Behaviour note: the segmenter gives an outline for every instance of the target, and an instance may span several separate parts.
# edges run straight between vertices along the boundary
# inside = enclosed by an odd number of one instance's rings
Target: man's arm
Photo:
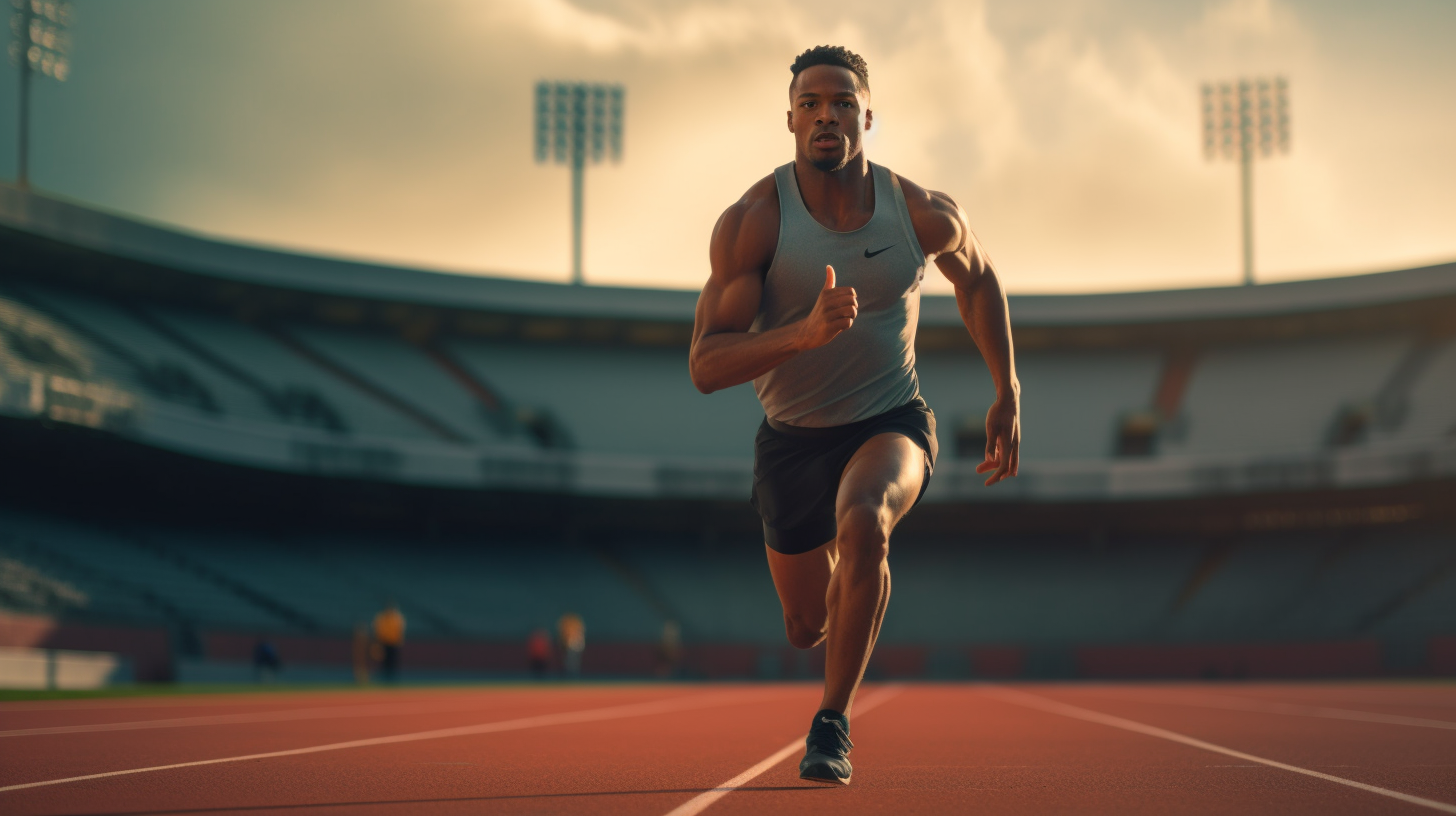
[[[915,232],[923,249],[954,287],[959,313],[990,371],[998,395],[986,418],[987,445],[984,462],[975,469],[980,473],[994,470],[985,484],[990,485],[1019,473],[1019,381],[1016,375],[1008,305],[1001,284],[989,258],[970,229],[966,215],[948,195],[921,188],[901,177]]]
[[[742,198],[723,213],[715,227],[710,246],[711,273],[697,303],[689,366],[693,384],[704,394],[753,380],[801,351],[824,345],[850,326],[857,315],[856,295],[851,287],[835,287],[833,268],[826,268],[826,284],[809,315],[802,320],[763,332],[748,332],[760,308],[764,275],[772,261],[778,238],[779,216],[777,194],[772,175],[754,185]]]

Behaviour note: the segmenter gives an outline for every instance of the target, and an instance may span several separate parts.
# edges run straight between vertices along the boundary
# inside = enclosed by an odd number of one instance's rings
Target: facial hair
[[[846,146],[840,157],[810,158],[810,163],[815,169],[825,172],[836,172],[844,168],[857,156],[859,151],[851,148],[846,140],[842,140]]]

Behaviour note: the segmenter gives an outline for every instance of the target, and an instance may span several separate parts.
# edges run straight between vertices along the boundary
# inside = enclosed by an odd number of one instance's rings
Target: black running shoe
[[[823,710],[816,714],[806,739],[806,753],[800,764],[800,778],[820,783],[848,785],[851,779],[852,768],[847,756],[853,746],[849,738],[849,726],[848,719],[831,710]]]

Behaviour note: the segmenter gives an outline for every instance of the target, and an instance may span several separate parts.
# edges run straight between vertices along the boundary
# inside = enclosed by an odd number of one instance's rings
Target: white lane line
[[[158,708],[166,709],[229,706],[239,708],[276,706],[280,701],[294,701],[307,697],[325,699],[331,697],[347,695],[361,699],[377,699],[389,694],[358,687],[322,690],[304,689],[298,690],[258,692],[193,692],[180,697],[169,693],[160,693],[155,696],[83,698],[73,699],[16,701],[0,703],[0,712],[86,712],[127,711]],[[443,694],[413,694],[402,690],[395,692],[395,696],[417,699],[443,696]]]
[[[1456,814],[1456,805],[1450,804],[1360,782],[1253,755],[1153,726],[1064,703],[1041,696],[1006,688],[989,686],[981,688],[984,693],[1014,704],[1175,742],[1192,747],[1343,785],[1445,813]]]
[[[703,792],[669,812],[666,816],[695,816],[734,790],[739,788],[761,775],[795,753],[805,750],[804,738],[800,737],[742,773],[712,789]],[[901,692],[901,687],[892,685],[881,689],[853,707],[853,717],[859,717]]]
[[[1451,730],[1456,730],[1456,722],[1434,719],[1328,707],[1304,705],[1227,695],[1196,693],[1184,696],[1175,692],[1173,695],[1157,697],[1139,696],[1134,698],[1137,702],[1170,705],[1178,705],[1260,713],[1271,713],[1299,716]],[[1100,696],[1116,700],[1131,699],[1119,694],[1101,694]]]
[[[410,703],[385,703],[366,705],[322,707],[299,709],[281,709],[269,711],[117,722],[41,727],[0,731],[0,738],[47,735],[155,729],[302,720],[458,712],[486,707],[476,698],[450,701]]]
[[[0,792],[18,790],[120,776],[192,767],[308,754],[355,748],[519,730],[541,727],[617,719],[725,705],[753,698],[780,696],[789,692],[761,693],[753,694],[685,695],[657,701],[537,716],[466,726],[363,739],[285,750],[129,769],[12,785],[0,787]]]

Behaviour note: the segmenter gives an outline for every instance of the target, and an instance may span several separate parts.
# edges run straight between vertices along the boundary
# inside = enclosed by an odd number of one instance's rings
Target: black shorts
[[[835,505],[840,479],[849,460],[870,437],[887,432],[901,432],[926,452],[926,471],[919,496],[923,497],[938,452],[934,414],[918,396],[906,405],[873,417],[845,425],[820,428],[803,428],[765,419],[756,435],[752,504],[762,519],[766,544],[779,553],[800,554],[814,549],[835,538],[837,531]]]

